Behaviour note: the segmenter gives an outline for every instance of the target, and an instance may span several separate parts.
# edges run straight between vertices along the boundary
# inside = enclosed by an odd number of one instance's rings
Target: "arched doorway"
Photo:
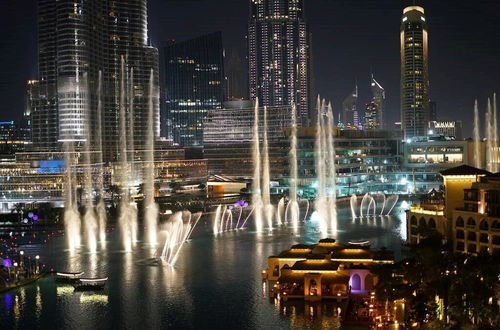
[[[354,290],[361,290],[361,279],[359,275],[357,274],[353,274],[351,278],[351,289]]]

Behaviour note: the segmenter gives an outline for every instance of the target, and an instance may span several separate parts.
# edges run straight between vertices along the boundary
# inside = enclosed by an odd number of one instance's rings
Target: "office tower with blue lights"
[[[222,108],[222,104],[225,98],[224,54],[222,42],[222,36],[220,32],[217,32],[186,41],[176,42],[164,48],[165,94],[166,119],[175,144],[186,147],[203,147],[203,124],[209,110]]]
[[[408,6],[403,11],[403,15],[401,19],[400,38],[401,74],[400,90],[401,94],[400,100],[401,104],[401,125],[405,139],[410,139],[417,136],[426,136],[429,118],[429,65],[428,59],[429,55],[428,44],[428,26],[423,8],[419,6]]]
[[[119,134],[119,115],[121,106],[125,107],[127,116],[127,131],[134,135],[135,148],[141,148],[145,140],[150,97],[154,98],[155,135],[159,135],[159,103],[155,93],[149,94],[150,73],[153,69],[153,89],[158,90],[158,53],[156,49],[148,45],[147,28],[147,0],[58,0],[38,0],[38,70],[37,97],[33,98],[31,110],[34,149],[38,151],[55,151],[60,149],[63,142],[74,143],[77,147],[86,141],[87,136],[96,137],[98,118],[102,122],[103,134],[103,156],[106,161],[115,159],[118,150]],[[101,94],[97,92],[100,71],[102,76]],[[98,114],[97,107],[99,95],[103,106]],[[127,93],[124,97],[120,97],[121,92]],[[122,57],[124,62],[122,71]]]
[[[304,0],[250,0],[250,14],[248,28],[249,93],[252,100],[259,99],[260,104],[264,106],[279,106],[296,104],[298,113],[302,118],[303,122],[310,118],[310,53],[308,27],[304,17]]]

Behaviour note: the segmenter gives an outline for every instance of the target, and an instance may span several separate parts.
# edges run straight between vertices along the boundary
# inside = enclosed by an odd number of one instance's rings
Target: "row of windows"
[[[490,225],[486,219],[484,219],[480,222],[479,226],[479,230],[489,230]],[[458,227],[463,228],[465,224],[464,220],[463,218],[459,216],[456,220],[455,222],[455,226]],[[500,230],[500,223],[498,220],[494,220],[492,224],[491,225],[491,229],[494,230]],[[470,227],[475,227],[476,225],[476,221],[472,218],[468,218],[467,222],[467,226]]]

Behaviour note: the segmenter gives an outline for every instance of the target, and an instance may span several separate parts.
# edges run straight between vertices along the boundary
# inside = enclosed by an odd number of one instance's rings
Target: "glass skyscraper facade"
[[[193,39],[172,44],[164,48],[166,119],[175,144],[186,147],[195,146],[203,146],[203,122],[207,116],[208,111],[212,109],[220,109],[225,98],[224,73],[224,56],[221,33],[217,32]]]
[[[373,130],[381,129],[385,127],[384,122],[384,117],[385,95],[385,89],[377,82],[372,73],[371,80],[371,84],[372,100],[366,106],[365,110],[364,123],[363,122],[364,129]]]
[[[310,55],[308,27],[304,19],[304,0],[250,0],[250,14],[248,28],[249,93],[252,100],[259,99],[259,104],[266,106],[280,106],[296,104],[298,113],[303,119],[310,119]]]
[[[58,0],[38,0],[38,35],[39,69],[38,95],[32,100],[33,140],[35,151],[51,151],[58,150],[63,142],[72,142],[78,146],[91,138],[90,144],[95,147],[96,143],[92,140],[97,134],[98,123],[102,122],[103,152],[104,160],[114,160],[118,151],[119,133],[119,110],[122,105],[126,110],[127,131],[134,136],[135,148],[141,148],[145,139],[150,98],[153,98],[155,125],[155,133],[159,136],[159,103],[157,99],[158,79],[158,51],[147,44],[147,0]],[[153,79],[153,92],[149,91],[151,71]],[[120,93],[127,94],[120,99]],[[101,92],[96,91],[101,84]],[[100,85],[98,76],[102,77]],[[98,109],[99,100],[102,106]]]
[[[343,114],[343,122],[344,128],[349,129],[359,129],[359,117],[357,109],[358,95],[358,89],[357,84],[354,90],[345,98],[342,104]]]
[[[417,6],[408,6],[403,11],[403,16],[401,20],[400,39],[401,71],[401,125],[405,139],[426,135],[429,118],[429,82],[428,59],[428,27],[424,13],[424,8]]]

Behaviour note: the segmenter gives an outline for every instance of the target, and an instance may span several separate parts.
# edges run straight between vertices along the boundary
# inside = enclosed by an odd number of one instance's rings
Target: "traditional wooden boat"
[[[84,273],[85,272],[57,272],[56,275],[56,282],[63,283],[77,283],[78,281]]]
[[[78,282],[75,285],[75,291],[92,291],[103,290],[107,281],[108,277],[104,277],[106,278],[80,278]]]

